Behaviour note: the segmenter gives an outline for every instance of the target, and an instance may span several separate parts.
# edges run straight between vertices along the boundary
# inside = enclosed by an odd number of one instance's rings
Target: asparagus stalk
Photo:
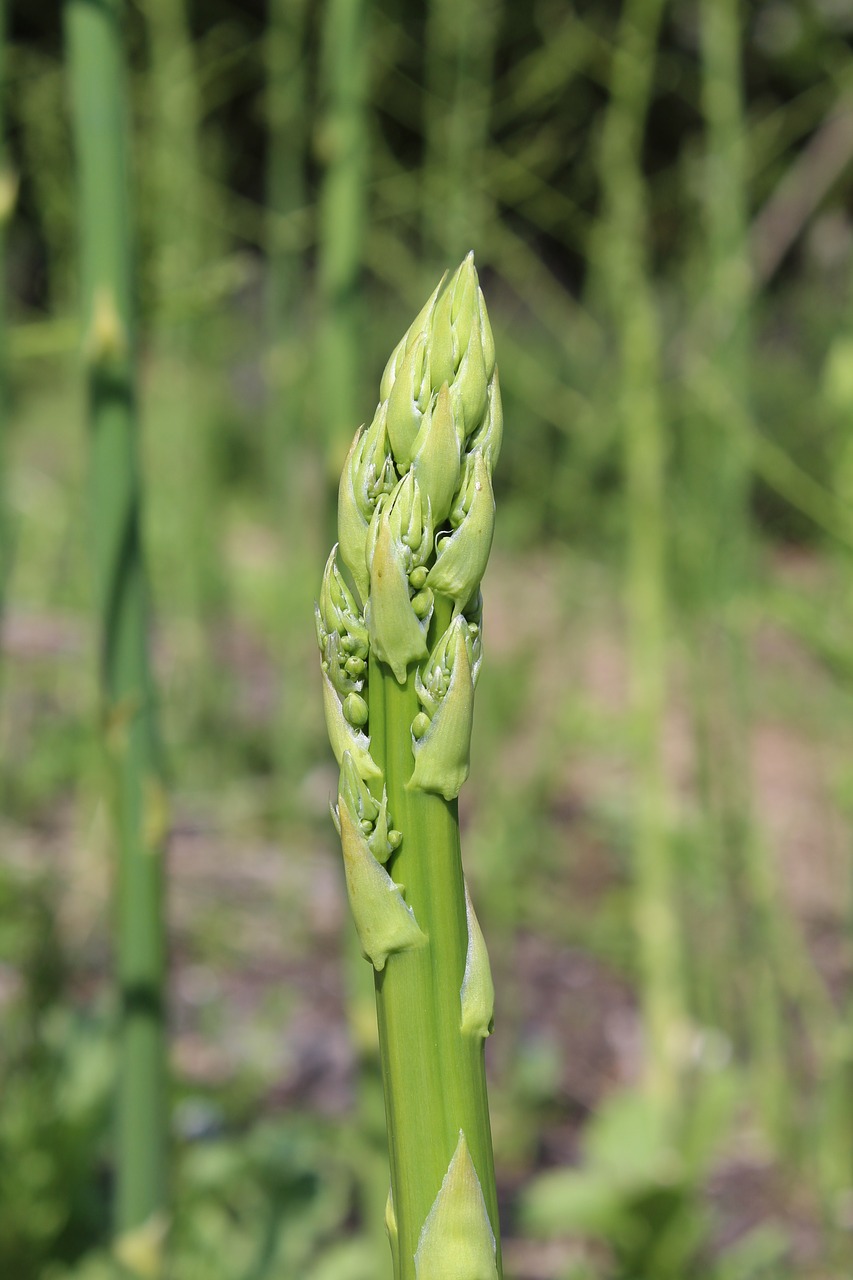
[[[611,99],[605,118],[601,146],[601,173],[604,213],[599,250],[607,303],[617,331],[620,384],[618,410],[622,426],[627,497],[629,653],[635,775],[635,908],[644,1018],[648,1040],[647,1084],[651,1095],[665,1106],[677,1099],[681,1032],[685,1023],[675,861],[668,833],[668,801],[662,748],[666,697],[666,605],[664,490],[666,450],[659,387],[661,361],[659,324],[649,283],[645,244],[648,228],[645,188],[640,162],[644,126],[651,95],[655,52],[664,0],[627,0],[622,12],[611,77]]]
[[[116,807],[118,857],[117,914],[117,965],[120,994],[120,1056],[118,1088],[116,1221],[118,1254],[128,1260],[145,1256],[148,1275],[159,1275],[158,1253],[166,1200],[167,1110],[164,1025],[165,931],[163,911],[163,851],[166,825],[147,646],[147,589],[140,533],[140,485],[136,456],[136,422],[131,315],[131,264],[128,199],[128,165],[119,6],[116,0],[66,0],[65,10],[76,155],[78,166],[85,350],[92,449],[92,491],[95,579],[100,638],[100,677],[104,738],[111,767]]]
[[[386,1217],[396,1280],[486,1280],[501,1276],[495,1182],[484,1069],[484,1040],[491,1030],[493,993],[485,945],[464,880],[460,852],[457,795],[467,775],[474,693],[481,662],[481,584],[495,525],[491,474],[500,449],[502,418],[493,339],[471,254],[450,279],[444,277],[388,361],[373,421],[356,433],[344,467],[339,490],[338,541],[329,558],[316,611],[327,724],[341,773],[335,818],[341,837],[349,898],[363,953],[374,967],[391,1170],[391,1189]]]
[[[366,109],[368,70],[368,35],[369,9],[364,0],[331,0],[327,5],[322,40],[322,76],[326,110],[322,140],[325,168],[319,206],[318,270],[322,310],[320,347],[323,363],[324,409],[328,426],[327,446],[330,456],[339,458],[349,431],[359,383],[358,312],[358,280],[362,262],[369,146]]]
[[[10,567],[10,531],[5,499],[5,453],[7,420],[9,400],[8,390],[7,341],[7,307],[5,286],[6,270],[6,229],[14,209],[16,194],[16,186],[9,164],[5,125],[5,110],[7,51],[7,27],[8,21],[7,0],[0,0],[0,625],[2,625],[5,602],[7,579]]]

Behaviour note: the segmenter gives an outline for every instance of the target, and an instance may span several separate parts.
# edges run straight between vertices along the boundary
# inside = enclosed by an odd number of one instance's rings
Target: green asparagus
[[[481,583],[495,527],[492,473],[501,447],[502,415],[493,338],[471,254],[451,277],[444,277],[387,362],[374,420],[357,432],[346,460],[339,489],[338,542],[329,557],[316,610],[327,726],[341,775],[334,817],[342,845],[348,894],[363,954],[374,967],[392,1185],[386,1215],[396,1280],[499,1280],[501,1268],[494,1170],[484,1068],[484,1041],[492,1026],[493,989],[485,945],[461,868],[457,797],[468,774],[474,693],[482,659]]]

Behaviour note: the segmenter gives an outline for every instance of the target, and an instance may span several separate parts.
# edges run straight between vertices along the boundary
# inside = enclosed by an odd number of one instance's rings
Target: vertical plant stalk
[[[319,204],[319,282],[321,307],[320,350],[328,458],[337,465],[350,431],[358,395],[360,366],[358,292],[363,253],[367,176],[369,156],[366,100],[368,75],[367,42],[368,12],[365,0],[328,0],[322,37],[322,79],[325,108],[320,144],[325,168]]]
[[[626,0],[613,58],[609,103],[603,129],[600,164],[604,208],[598,251],[608,309],[616,328],[619,366],[618,410],[623,434],[625,477],[627,493],[629,656],[635,787],[635,905],[642,1002],[648,1045],[647,1081],[651,1094],[667,1105],[676,1098],[684,1012],[675,861],[668,830],[669,820],[663,749],[666,698],[665,469],[666,449],[660,397],[660,334],[645,253],[648,221],[641,156],[663,0]]]
[[[749,978],[732,1027],[737,1038],[746,1042],[757,1064],[759,1100],[775,1127],[780,1120],[786,1067],[782,1056],[779,987],[774,975],[773,893],[770,870],[753,823],[750,800],[750,719],[747,694],[748,662],[743,599],[749,554],[749,506],[751,462],[746,434],[733,433],[701,403],[693,411],[688,453],[693,479],[691,493],[701,528],[692,541],[695,553],[690,578],[697,601],[694,686],[698,689],[697,745],[705,786],[704,804],[716,838],[708,856],[727,869],[734,900],[728,913],[738,930],[730,957]],[[750,315],[753,283],[749,251],[745,138],[741,82],[741,8],[739,0],[703,0],[701,11],[703,109],[708,130],[704,194],[708,270],[703,295],[706,329],[701,342],[713,370],[745,413],[749,402]],[[721,1008],[726,998],[718,995],[714,1004]]]
[[[493,60],[501,5],[498,0],[430,0],[427,13],[424,190],[424,246],[428,255],[458,259],[467,244],[481,241],[486,217],[483,164],[488,141]]]
[[[7,0],[0,0],[0,629],[4,619],[7,581],[11,566],[11,531],[6,500],[6,442],[9,405],[7,338],[6,254],[7,228],[13,212],[17,193],[17,185],[10,169],[6,136],[7,44],[7,27],[8,23]]]
[[[306,0],[270,0],[266,41],[266,116],[267,122],[266,201],[269,214],[266,235],[268,282],[267,310],[270,334],[274,344],[295,331],[295,317],[300,295],[302,256],[293,246],[284,242],[279,226],[280,220],[296,213],[306,202],[304,166],[307,141],[304,113],[307,85],[305,50],[308,9]],[[288,434],[293,429],[288,420]]]
[[[163,858],[167,811],[161,781],[146,633],[148,606],[140,527],[141,489],[136,456],[136,417],[132,323],[128,161],[120,9],[115,0],[66,0],[65,13],[78,184],[85,355],[92,451],[92,497],[95,583],[100,643],[100,679],[104,738],[114,785],[117,849],[117,972],[120,1000],[120,1040],[117,1124],[115,1216],[118,1254],[129,1262],[144,1250],[154,1275],[165,1218],[167,1122],[164,1007],[165,945]]]
[[[485,945],[465,884],[460,853],[457,795],[467,775],[474,693],[481,660],[481,582],[491,544],[495,516],[491,474],[500,449],[502,422],[493,340],[471,255],[448,281],[445,277],[400,342],[385,369],[376,416],[354,438],[340,482],[337,544],[328,560],[317,615],[327,726],[341,773],[336,819],[341,836],[349,898],[363,953],[373,963],[390,1154],[391,1189],[386,1216],[396,1280],[423,1280],[443,1276],[482,1280],[501,1276],[496,1194],[484,1067],[484,1040],[491,1030],[493,991]]]
[[[149,67],[145,83],[149,125],[144,135],[152,235],[153,347],[156,352],[156,376],[168,395],[171,420],[170,445],[177,475],[183,478],[183,500],[177,504],[178,536],[184,551],[173,571],[180,576],[180,593],[187,606],[186,647],[182,655],[184,697],[189,720],[205,729],[205,717],[218,712],[224,719],[224,688],[211,645],[211,624],[222,611],[226,595],[219,521],[213,515],[221,507],[216,465],[216,414],[210,412],[205,394],[211,371],[198,369],[206,323],[198,303],[179,302],[191,296],[211,250],[210,219],[202,193],[201,124],[202,115],[195,54],[187,0],[142,0],[149,51]]]

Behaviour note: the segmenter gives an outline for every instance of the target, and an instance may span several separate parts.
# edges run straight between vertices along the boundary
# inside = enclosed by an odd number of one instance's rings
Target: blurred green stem
[[[663,751],[666,703],[665,469],[666,447],[660,391],[660,334],[645,249],[649,226],[641,161],[644,128],[651,95],[657,37],[664,0],[626,0],[613,59],[609,102],[603,129],[600,160],[603,195],[603,221],[597,248],[609,314],[616,328],[619,357],[619,412],[622,424],[627,495],[629,653],[635,788],[635,911],[641,981],[641,995],[647,1038],[647,1081],[651,1094],[667,1106],[676,1100],[684,1023],[681,940],[679,936],[676,869],[671,841]]]
[[[0,627],[2,625],[6,596],[6,586],[11,566],[11,530],[6,498],[6,472],[7,430],[9,404],[8,369],[8,337],[6,283],[6,232],[15,204],[16,184],[10,168],[6,138],[7,42],[7,27],[8,23],[7,0],[0,0]]]
[[[136,415],[132,325],[129,168],[120,11],[114,0],[66,0],[65,11],[78,180],[86,370],[92,449],[92,524],[97,612],[100,634],[100,676],[104,740],[113,778],[118,852],[116,914],[120,1025],[115,1219],[120,1257],[130,1234],[144,1233],[152,1257],[156,1259],[166,1204],[167,1105],[164,1019],[165,943],[163,857],[166,829],[165,797],[160,779],[152,684],[147,649],[148,600],[140,531],[141,488],[136,459]]]
[[[326,422],[327,459],[331,472],[337,474],[355,417],[362,360],[359,338],[359,289],[366,210],[366,185],[369,160],[367,120],[368,42],[368,11],[364,0],[329,0],[324,13],[322,78],[325,104],[322,132],[322,146],[325,168],[319,206],[319,278],[321,309],[320,372],[317,382]]]
[[[745,596],[750,542],[749,507],[752,467],[748,434],[728,432],[707,398],[692,407],[687,433],[687,471],[694,536],[687,542],[693,553],[687,575],[693,607],[693,650],[697,751],[703,806],[711,837],[703,855],[712,867],[722,868],[733,900],[705,904],[734,924],[735,938],[719,940],[708,959],[712,991],[709,1012],[725,1011],[731,992],[719,989],[719,948],[729,946],[732,964],[748,981],[735,990],[735,1034],[751,1051],[757,1078],[757,1097],[772,1129],[778,1133],[786,1110],[782,1020],[774,958],[774,893],[771,872],[751,814],[751,777],[747,615]],[[703,107],[707,131],[704,194],[707,257],[699,303],[701,347],[720,382],[744,412],[749,410],[750,313],[753,287],[748,238],[747,177],[741,78],[741,0],[704,0],[701,9]]]
[[[493,59],[500,9],[498,0],[429,0],[427,18],[424,189],[424,243],[428,260],[457,261],[472,247],[479,249],[486,219],[484,176],[488,141]]]

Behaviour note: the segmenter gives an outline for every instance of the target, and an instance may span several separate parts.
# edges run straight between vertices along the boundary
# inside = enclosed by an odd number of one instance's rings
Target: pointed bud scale
[[[399,1242],[399,1236],[397,1222],[393,1202],[393,1191],[389,1186],[389,1193],[386,1201],[385,1216],[385,1226],[393,1257],[395,1260]]]
[[[329,739],[336,759],[340,764],[346,751],[351,754],[360,776],[365,780],[382,778],[382,773],[370,754],[370,740],[365,733],[351,725],[345,717],[341,700],[327,673],[324,669],[322,674],[324,712]]]
[[[394,350],[386,365],[380,384],[380,400],[386,400],[390,394],[404,357],[417,335],[427,332],[436,302],[446,283],[449,274],[446,270],[437,286]]]
[[[432,712],[429,726],[420,737],[415,735],[413,725],[412,744],[416,764],[407,787],[441,794],[448,802],[457,796],[469,772],[471,735],[473,722],[474,684],[470,647],[471,639],[465,617],[457,615],[430,656],[423,673],[417,671],[415,683],[417,694],[428,715]]]
[[[384,786],[381,802],[375,799],[360,776],[355,761],[350,753],[346,752],[341,763],[339,794],[353,816],[357,819],[372,854],[383,865],[401,842],[400,833],[389,829],[389,821],[387,809],[387,792]],[[340,823],[335,815],[335,824],[340,836]]]
[[[353,597],[337,567],[338,544],[335,544],[327,561],[322,581],[319,606],[323,624],[328,632],[338,632],[341,637],[349,637],[353,642],[349,654],[349,658],[364,659],[368,655],[368,638],[366,625]]]
[[[412,911],[405,903],[398,887],[371,852],[358,820],[343,795],[339,797],[338,813],[348,896],[362,951],[378,972],[382,970],[390,954],[424,945],[427,940],[419,927]]]
[[[489,1218],[481,1185],[467,1145],[464,1132],[460,1130],[458,1143],[435,1200],[420,1233],[415,1259],[415,1280],[498,1280],[495,1236]]]
[[[493,334],[482,290],[478,288],[478,306],[481,336],[483,347],[484,362],[487,379],[491,380],[495,370],[496,360],[496,352]]]
[[[386,423],[389,440],[398,469],[402,471],[407,470],[411,462],[414,443],[420,429],[430,394],[426,336],[420,332],[406,353],[388,397]]]
[[[430,404],[414,444],[412,468],[422,493],[428,497],[434,526],[438,526],[448,518],[461,475],[460,440],[449,390],[445,382]]]
[[[465,969],[460,992],[461,1017],[460,1026],[462,1033],[484,1038],[491,1034],[493,1027],[494,1003],[494,988],[486,944],[475,913],[466,880],[465,893],[468,940]]]
[[[379,498],[392,490],[397,480],[392,458],[388,450],[385,422],[386,406],[381,404],[368,428],[360,428],[353,441],[343,468],[338,494],[338,535],[341,560],[349,571],[362,601],[366,600],[369,582],[365,553],[369,524]]]
[[[456,613],[465,608],[478,589],[489,557],[494,530],[495,506],[489,466],[483,454],[477,451],[466,459],[466,470],[459,496],[450,515],[451,522],[455,527],[454,533],[441,535],[436,540],[436,561],[428,576],[427,583],[435,591],[452,599]]]
[[[488,388],[488,403],[485,417],[480,427],[473,434],[468,442],[469,453],[482,452],[488,461],[490,472],[493,473],[500,454],[503,432],[503,415],[498,373],[495,369]]]
[[[425,511],[416,479],[410,471],[399,483],[393,494],[377,508],[369,533],[367,553],[370,585],[366,617],[370,645],[376,657],[388,665],[399,683],[405,683],[407,666],[428,656],[426,637],[432,608],[420,617],[413,608],[408,575],[427,558],[432,548],[432,525],[428,501]]]

